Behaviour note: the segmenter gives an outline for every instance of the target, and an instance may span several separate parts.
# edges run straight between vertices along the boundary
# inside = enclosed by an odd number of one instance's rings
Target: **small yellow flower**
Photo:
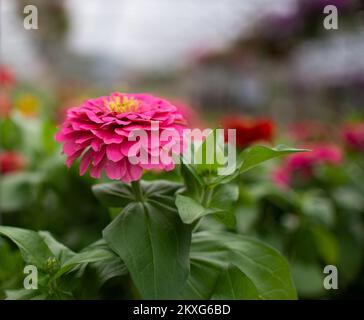
[[[31,94],[24,94],[15,99],[15,106],[18,111],[25,116],[33,116],[37,114],[40,106],[40,103],[38,98]]]

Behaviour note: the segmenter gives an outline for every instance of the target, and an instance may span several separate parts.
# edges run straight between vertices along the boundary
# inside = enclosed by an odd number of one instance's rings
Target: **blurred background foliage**
[[[235,182],[239,185],[239,199],[229,210],[235,214],[228,222],[206,217],[201,227],[225,228],[237,233],[254,235],[280,250],[290,262],[300,298],[362,298],[364,294],[364,121],[363,116],[364,90],[364,5],[360,0],[200,1],[110,1],[91,0],[85,6],[74,0],[62,1],[3,0],[1,8],[0,130],[0,223],[35,230],[49,230],[57,239],[76,251],[98,239],[102,230],[116,214],[102,207],[91,192],[92,178],[79,176],[76,167],[68,170],[53,137],[68,108],[76,105],[88,97],[94,97],[116,91],[140,92],[146,91],[169,98],[184,111],[192,127],[221,127],[237,129],[238,147],[242,149],[253,144],[285,144],[314,150],[310,155],[295,155],[254,170]],[[0,298],[5,297],[5,290],[18,287],[22,280],[23,261],[11,243],[0,238]],[[97,295],[91,281],[84,284],[80,298],[129,298],[135,290],[123,277],[122,287],[108,281]],[[324,265],[337,265],[339,272],[339,290],[325,290],[322,285]],[[38,6],[39,29],[27,31],[23,27],[23,8],[27,3]],[[339,30],[326,30],[323,26],[323,7],[333,3],[338,9]],[[145,173],[145,179],[163,178],[180,181],[180,174],[176,171],[167,174]],[[89,269],[89,280],[95,277]]]

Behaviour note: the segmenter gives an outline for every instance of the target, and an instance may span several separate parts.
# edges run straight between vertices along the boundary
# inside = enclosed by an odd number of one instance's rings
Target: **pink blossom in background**
[[[330,129],[327,124],[325,124],[315,121],[309,120],[311,121],[303,121],[292,123],[288,126],[288,133],[289,137],[294,139],[295,141],[302,142],[327,141],[332,138],[332,134],[333,130]]]
[[[315,168],[322,165],[328,165],[337,166],[343,163],[343,154],[339,146],[326,144],[328,145],[307,146],[306,148],[312,150],[309,152],[297,153],[286,157],[281,166],[275,169],[272,173],[272,179],[275,184],[286,187],[292,185],[294,176],[297,176],[301,182],[307,182],[312,178]]]
[[[114,93],[109,96],[88,100],[79,106],[68,110],[66,119],[56,135],[56,141],[64,143],[63,151],[67,156],[66,164],[70,167],[77,158],[81,158],[80,165],[80,174],[83,175],[90,166],[90,175],[95,178],[100,178],[103,170],[110,179],[127,182],[140,180],[143,169],[150,170],[164,170],[168,171],[174,169],[174,162],[169,152],[164,149],[168,144],[177,155],[183,148],[183,137],[182,132],[186,125],[186,120],[175,105],[166,100],[147,94],[132,94]],[[152,136],[152,122],[157,122],[161,131],[165,129],[177,132],[178,136],[171,137],[167,142],[159,142],[158,150],[153,150]],[[149,157],[158,157],[157,161],[146,163],[142,162],[138,163],[131,162],[131,156],[138,156],[141,152],[147,153]],[[133,131],[138,129],[146,130],[148,137],[148,141],[129,141]]]
[[[344,127],[343,132],[343,138],[345,143],[348,147],[349,148],[355,151],[362,152],[364,152],[364,123],[359,123],[355,124],[351,124]]]

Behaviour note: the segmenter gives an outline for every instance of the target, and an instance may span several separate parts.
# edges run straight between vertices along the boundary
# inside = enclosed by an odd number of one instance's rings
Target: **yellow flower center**
[[[110,109],[111,111],[119,113],[129,112],[134,111],[138,111],[139,107],[139,102],[132,97],[129,98],[124,96],[122,100],[119,96],[114,96],[116,97],[111,97],[110,101],[109,99],[104,101],[106,107]]]

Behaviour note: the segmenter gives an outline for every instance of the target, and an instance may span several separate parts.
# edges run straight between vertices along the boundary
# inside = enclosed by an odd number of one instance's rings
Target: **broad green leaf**
[[[148,199],[153,199],[157,200],[159,196],[160,197],[173,197],[176,193],[178,190],[182,188],[182,185],[178,183],[171,182],[166,180],[155,180],[153,181],[141,181],[141,184],[143,191]]]
[[[67,260],[73,257],[75,254],[74,252],[56,240],[49,232],[45,231],[40,231],[37,233],[41,236],[45,243],[53,254],[56,257],[60,264],[62,264]]]
[[[212,184],[215,186],[216,185],[229,183],[235,179],[241,174],[261,164],[266,161],[282,156],[294,153],[301,152],[305,152],[310,150],[302,149],[289,148],[284,146],[278,146],[275,148],[271,148],[264,146],[254,146],[245,150],[240,153],[236,160],[236,169],[234,173],[230,175],[224,176],[219,176],[215,178]]]
[[[137,201],[135,194],[131,186],[128,184],[120,182],[113,182],[109,183],[96,184],[92,188],[95,195],[100,201],[104,205],[108,207],[114,207],[119,208],[124,207],[131,202]],[[142,181],[141,184],[146,197],[153,199],[158,200],[158,197],[163,197],[161,198],[169,197],[175,194],[176,191],[182,187],[182,185],[175,183],[167,181],[161,180],[160,180],[150,182],[146,181]]]
[[[259,297],[257,289],[252,281],[239,269],[233,265],[229,265],[227,268],[223,269],[220,275],[217,280],[213,295],[212,295],[211,299],[227,300],[231,299],[236,300],[247,300],[258,299]]]
[[[80,252],[74,255],[65,261],[54,277],[55,280],[65,273],[77,266],[85,264],[97,262],[114,259],[116,257],[115,253],[110,250],[103,240],[101,240],[87,247]]]
[[[211,199],[209,203],[209,208],[215,212],[216,212],[215,216],[221,221],[229,228],[234,228],[236,224],[235,212],[233,208],[237,201],[239,197],[239,189],[238,185],[234,184],[224,184],[217,186],[212,195]]]
[[[240,173],[243,173],[253,168],[266,161],[282,156],[294,153],[301,152],[305,152],[310,150],[290,148],[283,146],[278,146],[275,148],[271,148],[263,146],[255,146],[243,151],[239,157],[243,160],[242,164],[239,170]]]
[[[209,203],[209,207],[213,208],[217,208],[221,210],[222,211],[227,211],[232,208],[238,199],[239,195],[239,188],[237,184],[230,184],[228,185],[223,185],[216,187],[212,195],[211,199]]]
[[[144,202],[130,203],[112,222],[103,232],[103,235],[109,245],[121,258],[125,263],[130,274],[135,284],[143,298],[150,299],[172,299],[177,297],[180,289],[184,286],[189,270],[189,262],[190,228],[182,223],[176,210],[170,210],[168,206],[164,206],[161,200],[159,204],[157,201],[148,202]]]
[[[122,207],[126,206],[130,202],[136,200],[135,195],[130,185],[120,182],[112,182],[110,183],[104,183],[93,185],[92,189],[95,195],[100,201],[104,205],[108,207]]]
[[[177,195],[176,200],[176,205],[178,209],[178,212],[183,222],[187,224],[191,224],[192,223],[196,220],[208,214],[215,213],[212,210],[205,208],[195,200],[189,197],[182,195]]]
[[[183,222],[187,224],[191,224],[198,219],[209,214],[216,214],[220,220],[226,222],[229,226],[234,225],[234,221],[235,221],[233,212],[230,210],[234,202],[236,202],[238,198],[239,194],[238,185],[222,185],[213,190],[211,197],[207,202],[208,207],[202,206],[199,202],[192,198],[184,195],[177,195],[176,200],[176,205],[179,213]]]
[[[90,266],[95,269],[96,269],[98,277],[98,279],[101,285],[103,284],[110,279],[127,274],[128,272],[126,266],[120,258],[120,257],[116,255],[112,258],[95,262],[91,263]]]
[[[47,262],[49,258],[55,258],[54,254],[51,251],[46,244],[44,240],[37,232],[13,227],[0,226],[0,235],[7,237],[17,245],[24,259],[27,263],[32,264],[43,270],[47,270]]]
[[[213,294],[216,282],[221,273],[216,270],[228,267],[229,263],[236,267],[253,283],[257,290],[260,299],[296,299],[296,294],[288,264],[284,258],[274,249],[256,240],[243,236],[226,232],[216,231],[212,232],[205,231],[194,234],[191,249],[191,273],[184,291],[182,294],[182,298],[203,299],[209,299]],[[199,268],[195,268],[197,261]]]
[[[191,248],[190,273],[185,286],[180,295],[179,299],[192,299],[203,300],[210,299],[214,292],[214,288],[221,273],[226,267],[226,252],[221,252],[215,256],[209,252],[198,252],[194,253],[194,249],[192,244]]]

